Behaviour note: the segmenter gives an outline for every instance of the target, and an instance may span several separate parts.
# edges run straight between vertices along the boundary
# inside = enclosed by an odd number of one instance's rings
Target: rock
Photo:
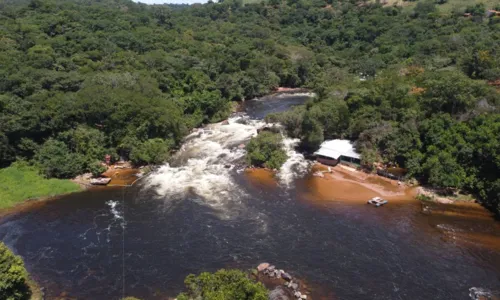
[[[273,272],[274,271],[276,267],[273,265],[270,266],[266,269],[271,272]]]
[[[284,271],[281,275],[282,278],[288,281],[291,281],[292,280],[292,276],[289,274],[285,272]]]
[[[265,270],[269,267],[269,263],[262,263],[258,265],[257,268],[258,271],[261,272]]]
[[[293,282],[293,283],[290,284],[290,286],[293,290],[297,290],[299,286],[298,285],[298,284]]]
[[[314,175],[312,176],[324,178],[324,176],[323,172],[319,171],[312,174]]]
[[[288,293],[283,287],[279,286],[277,287],[271,291],[270,292],[268,298],[270,300],[291,300],[289,296],[288,297]]]
[[[298,291],[294,293],[294,296],[297,298],[301,298],[302,295],[301,292]]]
[[[303,300],[307,299],[307,295],[303,295],[305,294],[301,295],[301,299],[305,299]]]
[[[274,273],[276,278],[280,279],[281,277],[281,272],[279,270],[275,270]]]
[[[224,125],[229,125],[229,124],[228,120],[224,120],[224,122],[223,120],[221,124]]]

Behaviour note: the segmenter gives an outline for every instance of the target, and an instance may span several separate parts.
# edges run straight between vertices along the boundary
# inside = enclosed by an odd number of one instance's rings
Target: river
[[[273,263],[305,281],[313,292],[313,299],[479,299],[480,295],[494,298],[500,291],[500,228],[485,211],[477,207],[448,209],[438,205],[431,205],[422,212],[421,204],[415,200],[399,201],[378,209],[361,203],[367,199],[356,201],[337,201],[333,199],[311,199],[311,177],[308,173],[310,163],[292,149],[297,140],[285,139],[290,158],[275,179],[258,180],[243,170],[244,144],[263,124],[262,119],[267,113],[284,110],[307,99],[304,95],[265,98],[246,102],[243,111],[229,118],[229,125],[215,124],[194,131],[171,161],[129,188],[109,187],[86,191],[43,202],[38,202],[0,220],[0,239],[22,257],[33,277],[45,288],[48,299],[118,299],[124,294],[149,299],[165,299],[173,297],[183,289],[183,279],[188,274],[227,268],[249,269],[264,261]]]

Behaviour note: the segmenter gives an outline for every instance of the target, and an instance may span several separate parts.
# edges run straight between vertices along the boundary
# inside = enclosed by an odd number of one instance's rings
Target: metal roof
[[[354,149],[352,142],[347,140],[334,139],[336,140],[330,140],[324,141],[321,145],[319,150],[314,153],[314,155],[319,155],[331,158],[337,159],[341,156],[351,157],[353,158],[360,159],[360,156]]]

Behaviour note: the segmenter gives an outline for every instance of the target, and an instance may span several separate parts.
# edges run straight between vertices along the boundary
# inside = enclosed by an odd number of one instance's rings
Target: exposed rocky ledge
[[[300,281],[294,278],[288,273],[283,269],[279,269],[275,266],[265,262],[257,265],[257,275],[259,278],[264,277],[263,279],[267,279],[278,285],[270,292],[269,297],[270,300],[280,300],[303,299],[308,299],[309,292],[301,290],[302,285]]]

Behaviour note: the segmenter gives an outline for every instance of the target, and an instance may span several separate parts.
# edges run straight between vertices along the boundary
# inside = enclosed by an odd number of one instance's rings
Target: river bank
[[[37,171],[31,168],[26,169],[12,171],[9,168],[0,170],[0,177],[4,179],[0,183],[1,190],[0,193],[0,205],[0,218],[25,211],[40,208],[50,202],[72,194],[91,189],[102,189],[104,186],[94,185],[90,183],[92,176],[91,174],[83,174],[72,179],[46,179],[40,176]],[[111,165],[102,175],[111,179],[107,187],[120,187],[131,186],[137,182],[143,175],[149,171],[151,167],[146,167],[141,169],[133,168],[128,164],[122,165]],[[7,179],[6,175],[2,174],[1,171],[15,174],[8,176],[16,178],[16,182]],[[2,185],[12,184],[12,186],[4,187]],[[25,196],[27,191],[29,196]],[[18,188],[17,185],[23,186]]]
[[[424,201],[428,201],[440,203],[444,204],[463,203],[476,203],[477,201],[472,195],[466,194],[456,193],[449,195],[445,195],[442,191],[429,187],[419,186],[417,190],[417,196],[420,200]]]
[[[312,166],[307,176],[300,180],[300,184],[304,185],[306,191],[303,196],[312,201],[347,201],[353,203],[361,203],[365,204],[367,200],[376,197],[382,197],[385,199],[393,201],[414,201],[417,194],[417,187],[407,185],[403,183],[373,174],[368,174],[340,164],[334,167],[330,167],[319,163],[315,163],[311,162]],[[251,183],[258,186],[269,187],[274,187],[280,184],[274,171],[268,169],[258,168],[249,168],[245,170],[245,174]]]
[[[37,169],[25,163],[15,163],[8,167],[0,170],[0,216],[8,210],[26,201],[36,201],[45,199],[59,195],[65,195],[82,190],[78,185],[68,180],[56,179],[47,179],[40,175]]]

